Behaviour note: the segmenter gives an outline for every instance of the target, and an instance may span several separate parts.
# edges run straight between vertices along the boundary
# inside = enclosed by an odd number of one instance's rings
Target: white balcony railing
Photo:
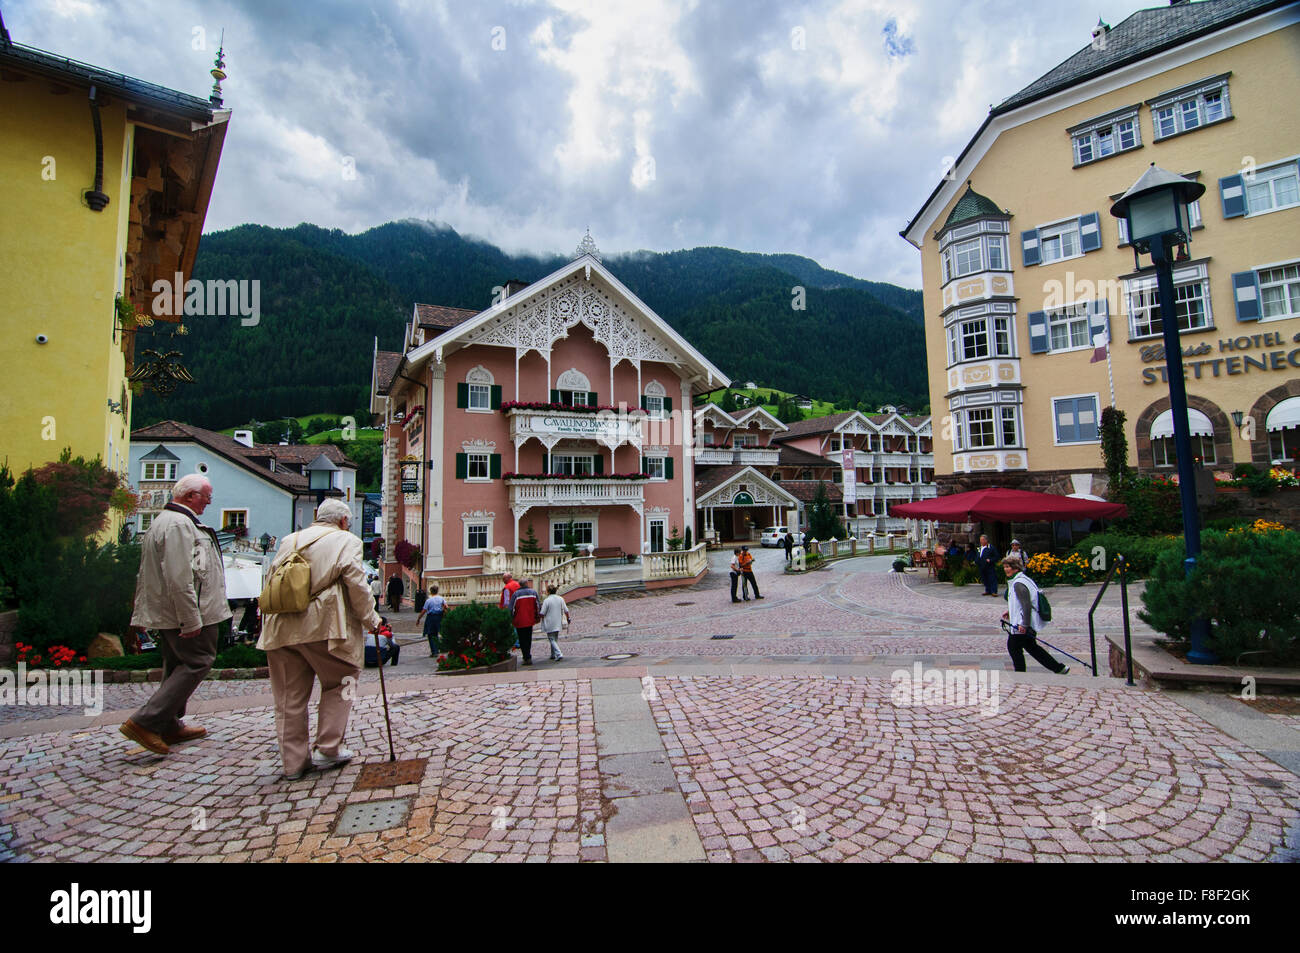
[[[542,479],[507,479],[510,505],[548,506],[553,505],[622,505],[644,502],[644,481],[632,480],[568,479],[561,477]]]
[[[643,562],[642,575],[645,580],[681,578],[694,578],[704,572],[708,563],[706,543],[701,542],[689,550],[673,551],[645,554],[642,558]]]
[[[733,452],[733,463],[741,465],[776,465],[779,461],[779,448],[736,448]]]
[[[733,460],[733,452],[730,448],[720,447],[705,447],[697,450],[695,456],[695,462],[699,465],[730,465]]]

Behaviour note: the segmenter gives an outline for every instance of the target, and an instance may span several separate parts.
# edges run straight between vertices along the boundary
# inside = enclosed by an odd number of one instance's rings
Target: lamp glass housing
[[[309,488],[312,490],[324,490],[332,488],[332,475],[330,471],[326,470],[309,470]]]
[[[1186,234],[1186,207],[1178,201],[1176,191],[1171,187],[1131,198],[1128,206],[1129,230],[1131,241],[1144,243],[1155,237],[1170,233]]]

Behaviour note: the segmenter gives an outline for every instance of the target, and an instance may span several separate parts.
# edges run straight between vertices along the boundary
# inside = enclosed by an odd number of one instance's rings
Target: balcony
[[[508,487],[510,505],[527,507],[561,505],[638,505],[644,503],[644,480],[604,480],[597,478],[572,479],[563,477],[550,477],[542,479],[509,478],[505,481]]]
[[[906,468],[915,464],[914,455],[909,452],[885,452],[876,455],[875,465],[887,467],[894,466]]]
[[[893,484],[884,486],[884,495],[886,499],[903,499],[910,500],[913,496],[913,490],[914,488],[912,484]]]
[[[717,447],[706,447],[697,450],[695,460],[698,465],[729,465],[733,464],[744,465],[774,466],[778,464],[780,452],[779,448],[740,447],[735,448]]]
[[[511,438],[516,447],[535,437],[548,446],[553,446],[556,440],[563,438],[596,441],[610,448],[629,443],[640,447],[643,441],[645,416],[622,414],[615,411],[586,412],[512,408],[507,411]]]

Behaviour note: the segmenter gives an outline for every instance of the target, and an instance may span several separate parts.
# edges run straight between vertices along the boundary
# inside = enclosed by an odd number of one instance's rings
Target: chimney
[[[254,448],[253,433],[251,430],[235,430],[232,436],[234,440],[244,446],[250,448]]]
[[[506,281],[503,286],[507,298],[514,295],[528,287],[530,283],[517,279],[513,278]]]

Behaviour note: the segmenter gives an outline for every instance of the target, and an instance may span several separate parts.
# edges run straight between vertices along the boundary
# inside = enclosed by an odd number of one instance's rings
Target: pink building
[[[419,547],[419,580],[487,575],[505,565],[494,549],[516,554],[531,533],[543,553],[561,552],[566,532],[598,558],[639,557],[667,550],[675,529],[682,536],[695,522],[692,398],[729,380],[606,269],[586,241],[578,258],[530,286],[515,281],[495,290],[494,304],[482,312],[415,304],[401,353],[375,351],[372,408],[385,419],[384,494],[385,576],[397,569],[398,548]]]

